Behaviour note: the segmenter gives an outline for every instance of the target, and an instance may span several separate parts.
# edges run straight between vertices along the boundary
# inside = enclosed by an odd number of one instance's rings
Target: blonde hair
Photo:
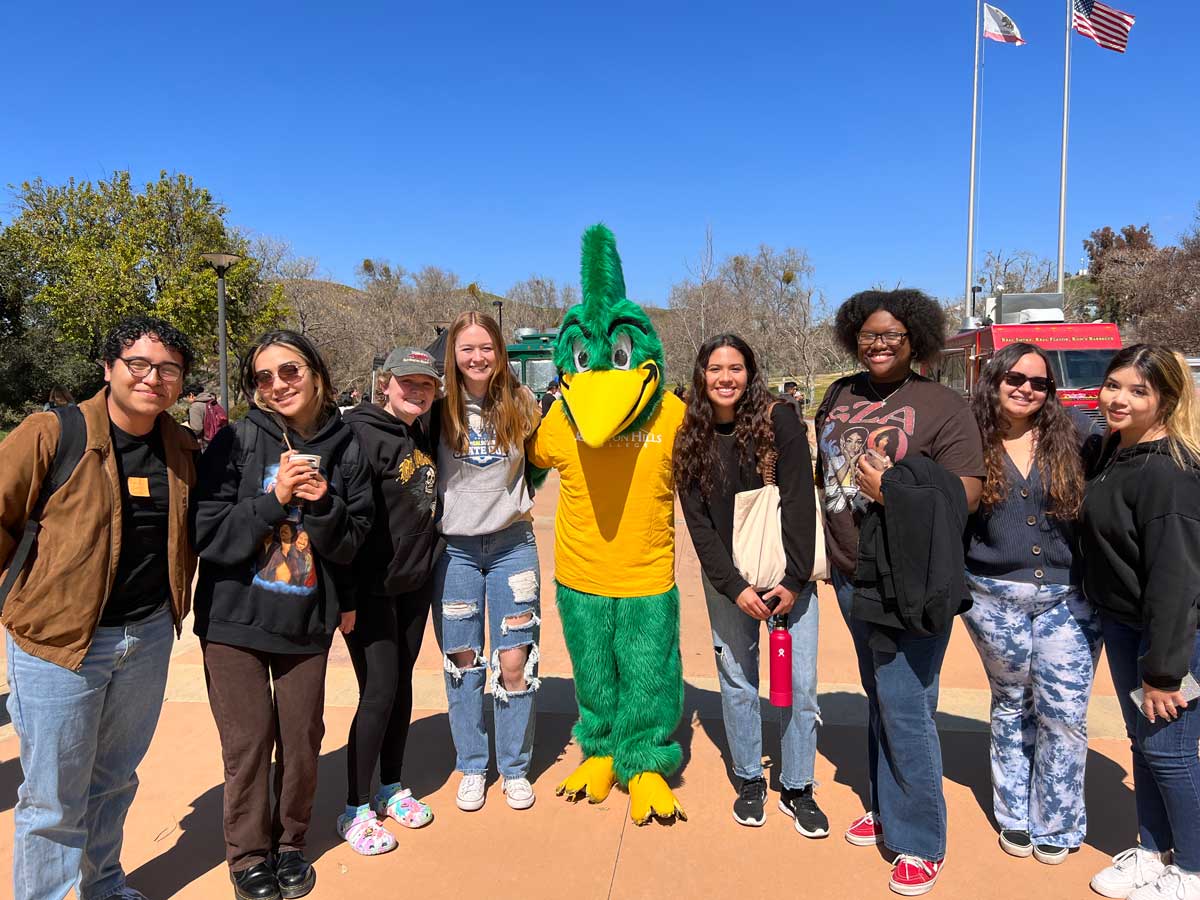
[[[537,426],[540,419],[540,409],[531,392],[523,386],[510,369],[507,352],[498,324],[489,314],[469,309],[458,315],[450,327],[446,342],[445,361],[445,397],[442,431],[447,444],[457,453],[467,454],[469,442],[463,379],[457,365],[455,350],[458,336],[468,327],[479,326],[487,331],[494,350],[496,365],[488,384],[482,407],[482,415],[494,438],[493,450],[506,453],[523,451],[524,442]]]
[[[1122,350],[1114,356],[1106,372],[1106,376],[1119,368],[1134,367],[1159,396],[1159,421],[1166,430],[1168,444],[1172,458],[1182,468],[1200,465],[1200,404],[1196,397],[1196,390],[1187,361],[1181,354],[1161,345],[1151,344],[1136,344]]]

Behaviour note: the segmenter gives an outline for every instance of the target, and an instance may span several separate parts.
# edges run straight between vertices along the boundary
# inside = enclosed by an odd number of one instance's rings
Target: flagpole
[[[975,312],[971,307],[972,301],[975,212],[977,160],[978,118],[979,112],[981,32],[982,28],[982,0],[977,0],[977,8],[975,20],[976,28],[971,145],[969,187],[967,247],[964,316],[974,316]]]
[[[1064,291],[1065,277],[1065,226],[1066,204],[1069,99],[1071,60],[1071,38],[1073,14],[1073,0],[1066,0],[1066,21],[1064,63],[1063,109],[1061,149],[1060,188],[1058,229],[1057,276],[1057,290],[1060,294]]]

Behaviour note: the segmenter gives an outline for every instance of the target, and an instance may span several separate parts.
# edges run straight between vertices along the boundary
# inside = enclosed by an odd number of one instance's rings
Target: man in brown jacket
[[[86,434],[82,456],[65,484],[50,497],[41,515],[36,548],[16,575],[0,616],[6,631],[10,715],[19,739],[23,779],[16,807],[13,875],[16,900],[60,898],[74,886],[81,900],[143,897],[126,883],[120,860],[124,820],[137,788],[136,770],[147,750],[161,710],[172,643],[187,612],[195,562],[187,534],[187,506],[195,475],[196,440],[166,412],[177,400],[193,357],[189,340],[160,319],[137,317],[121,321],[107,336],[102,354],[107,387],[79,406]],[[76,420],[47,412],[30,415],[0,446],[0,570],[8,570],[68,424]]]

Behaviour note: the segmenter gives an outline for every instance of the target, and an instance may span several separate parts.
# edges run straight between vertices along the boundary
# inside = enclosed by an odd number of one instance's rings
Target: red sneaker
[[[852,844],[859,846],[873,846],[883,842],[883,830],[881,825],[876,819],[874,813],[868,812],[854,821],[845,833],[845,839]]]
[[[893,892],[907,896],[916,896],[924,894],[932,890],[946,860],[933,861],[910,855],[901,854],[895,861],[889,886]]]

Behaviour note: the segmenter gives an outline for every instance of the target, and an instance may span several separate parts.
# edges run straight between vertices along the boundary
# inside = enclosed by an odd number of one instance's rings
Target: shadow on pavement
[[[23,780],[23,776],[19,757],[15,757],[0,764],[0,813],[13,808],[17,801],[18,788]]]

